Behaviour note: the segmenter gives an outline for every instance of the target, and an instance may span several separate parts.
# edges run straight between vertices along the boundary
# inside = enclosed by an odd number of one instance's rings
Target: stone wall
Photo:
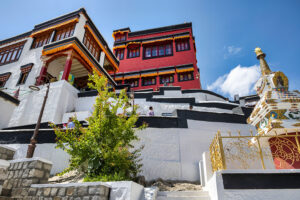
[[[7,160],[12,160],[14,156],[16,150],[13,149],[8,147],[2,146],[0,146],[0,159]]]
[[[42,184],[32,185],[30,189],[29,188],[28,198],[33,200],[41,198],[41,197],[46,199],[53,200],[71,199],[78,200],[108,200],[109,198],[110,189],[108,185],[105,184],[100,182],[92,182],[90,183],[82,183],[60,184]]]
[[[31,184],[40,184],[47,183],[52,165],[49,161],[38,158],[32,158],[30,159],[26,159],[16,160],[10,161],[10,165],[7,171],[5,180],[3,184],[2,195],[5,196],[10,196],[16,198],[20,198],[28,195],[28,190]]]

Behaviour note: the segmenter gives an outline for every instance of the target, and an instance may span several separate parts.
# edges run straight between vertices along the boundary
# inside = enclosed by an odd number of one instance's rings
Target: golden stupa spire
[[[266,54],[265,56],[265,53],[262,52],[261,48],[257,47],[256,49],[255,47],[255,51],[257,58],[260,62],[260,66],[262,74],[263,75],[267,75],[271,73],[271,71],[267,63],[264,58],[265,58]]]

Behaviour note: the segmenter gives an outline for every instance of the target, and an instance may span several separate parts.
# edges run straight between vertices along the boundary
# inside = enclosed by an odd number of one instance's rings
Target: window
[[[20,56],[25,43],[26,42],[23,42],[19,43],[5,47],[1,49],[0,50],[0,65],[2,65],[14,62],[18,60]]]
[[[50,32],[48,33],[34,38],[34,43],[33,41],[32,48],[35,49],[33,48],[38,48],[43,46],[49,43],[50,42],[51,34],[53,32]]]
[[[145,86],[152,85],[156,85],[156,77],[146,77],[142,79],[142,85]]]
[[[178,81],[187,81],[195,79],[193,77],[193,72],[188,72],[186,73],[179,73],[178,76]]]
[[[115,51],[115,53],[116,57],[120,60],[124,59],[124,49],[119,49]]]
[[[9,71],[8,73],[0,74],[0,88],[3,88],[5,85],[11,74]]]
[[[175,82],[174,81],[174,75],[172,74],[170,75],[164,75],[160,76],[160,84],[171,83]]]
[[[98,62],[100,58],[100,51],[101,53],[100,47],[90,32],[86,29],[85,34],[83,39],[83,43],[89,51],[94,57]]]
[[[180,41],[176,41],[176,51],[183,51],[190,50],[189,41],[190,40],[178,40]]]
[[[117,85],[122,85],[122,80],[118,81],[115,81]]]
[[[55,34],[54,41],[58,41],[72,36],[74,32],[75,26],[75,24],[73,24],[71,25],[65,26],[61,28],[57,29]]]
[[[140,53],[140,51],[139,47],[137,48],[129,48],[128,51],[128,58],[132,58],[139,57]]]
[[[116,41],[117,42],[121,41],[125,41],[126,40],[126,36],[124,35],[120,35],[116,36],[115,42]]]
[[[26,81],[30,71],[31,71],[32,65],[33,64],[28,64],[30,65],[25,65],[21,67],[21,72],[20,77],[17,83],[17,85],[20,85],[25,84]]]
[[[157,57],[168,56],[172,55],[172,45],[170,44],[163,44],[165,45],[160,45],[149,47],[145,47],[144,52],[144,57],[147,58]]]
[[[128,79],[130,80],[126,80],[125,79],[124,84],[128,84],[132,87],[138,87],[139,85],[139,79]]]

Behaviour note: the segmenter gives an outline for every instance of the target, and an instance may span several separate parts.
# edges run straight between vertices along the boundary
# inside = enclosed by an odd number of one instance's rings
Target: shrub
[[[79,170],[84,172],[86,176],[84,181],[95,181],[134,180],[141,169],[140,159],[139,158],[142,147],[137,149],[133,148],[132,142],[139,139],[135,134],[135,124],[138,118],[136,111],[137,107],[132,107],[129,102],[131,100],[127,97],[125,89],[118,95],[107,86],[108,81],[104,76],[100,77],[95,73],[89,76],[89,87],[98,91],[94,106],[94,110],[92,116],[88,118],[88,127],[84,128],[78,120],[74,118],[75,128],[66,130],[53,126],[57,137],[57,148],[61,148],[70,155],[70,162],[69,167],[63,171],[66,172],[72,170]],[[143,129],[146,126],[141,126],[136,129]]]

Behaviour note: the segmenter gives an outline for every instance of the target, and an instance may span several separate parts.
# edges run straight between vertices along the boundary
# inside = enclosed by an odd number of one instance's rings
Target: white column
[[[101,51],[99,64],[100,64],[101,67],[104,67],[105,53],[102,51]]]

